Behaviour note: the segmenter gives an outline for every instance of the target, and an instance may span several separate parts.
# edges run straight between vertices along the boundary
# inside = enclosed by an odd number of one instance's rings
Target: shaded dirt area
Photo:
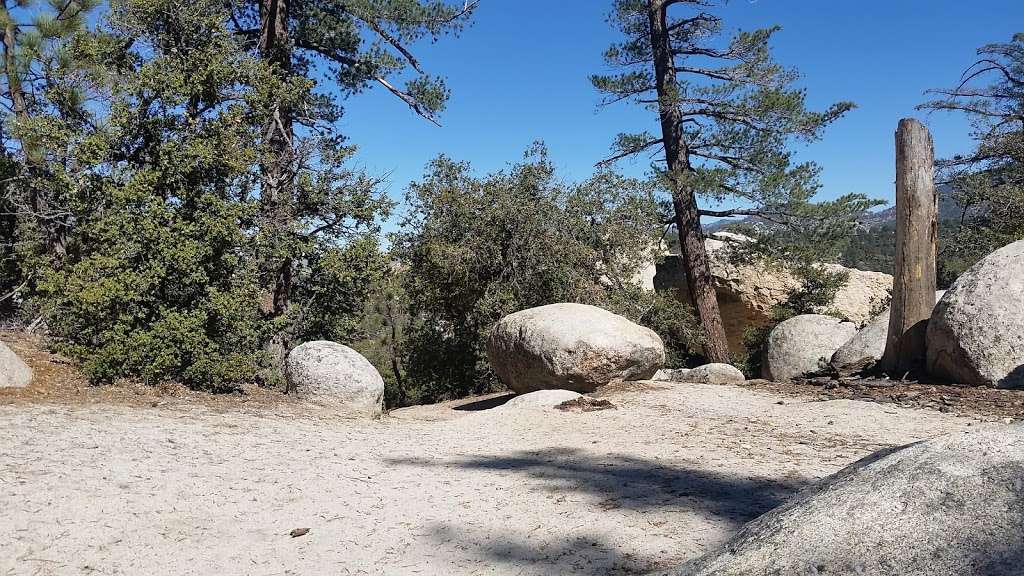
[[[789,383],[780,383],[763,380],[749,380],[744,387],[797,397],[814,397],[821,400],[849,399],[895,405],[908,408],[919,408],[995,421],[1009,419],[1024,420],[1024,391],[896,381],[884,379],[864,378],[835,379],[831,378],[816,378]]]

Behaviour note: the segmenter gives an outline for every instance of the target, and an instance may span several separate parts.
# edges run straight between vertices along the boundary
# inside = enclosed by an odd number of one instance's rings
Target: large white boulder
[[[512,390],[520,394],[545,389],[562,389],[585,393],[616,380],[643,380],[651,378],[665,362],[664,343],[656,333],[625,318],[594,306],[570,303],[560,303],[520,311],[502,318],[492,329],[487,342],[487,353],[491,366],[502,381]]]
[[[884,353],[886,347],[891,309],[888,308],[864,327],[832,356],[830,364],[838,369],[864,363],[873,364],[878,362]],[[936,303],[944,296],[945,291],[936,291]]]
[[[0,388],[20,388],[28,386],[32,379],[33,374],[31,368],[24,362],[8,347],[4,344],[0,342]]]
[[[1018,241],[988,255],[968,270],[956,281],[933,311],[927,331],[927,369],[930,374],[959,384],[1011,388],[1024,388],[1024,241]]]
[[[765,326],[771,324],[774,307],[786,302],[792,292],[800,287],[800,282],[789,269],[760,262],[734,263],[730,256],[736,246],[753,240],[746,236],[718,231],[704,240],[730,350],[736,353],[743,352],[743,337],[748,328]],[[860,326],[869,322],[881,304],[889,299],[894,279],[888,274],[847,268],[834,264],[819,264],[825,270],[849,272],[849,281],[836,292],[835,298],[818,312],[835,313]],[[683,289],[679,294],[684,302],[690,302],[680,255],[667,255],[663,262],[651,266],[656,272],[651,283],[656,290]],[[641,286],[649,286],[646,280],[651,274],[648,268],[637,279]]]
[[[301,396],[320,403],[329,404],[351,414],[370,417],[379,417],[383,410],[384,382],[376,368],[364,357],[353,349],[337,343],[325,341],[315,341],[302,344],[289,353],[286,362],[286,374],[291,388]]]
[[[933,576],[940,575],[1017,576],[1024,567],[1024,426],[993,426],[956,433],[893,450],[889,448],[864,459],[827,478],[743,527],[733,538],[707,554],[667,573],[676,576],[820,575],[831,576]]]
[[[775,381],[787,381],[803,376],[815,373],[825,368],[835,352],[855,335],[857,329],[853,323],[845,322],[831,316],[810,314],[796,316],[780,323],[769,334],[765,360],[763,364],[763,376],[767,379]]]

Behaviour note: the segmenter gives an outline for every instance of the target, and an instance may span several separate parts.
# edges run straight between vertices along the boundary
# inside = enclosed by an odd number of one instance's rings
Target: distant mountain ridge
[[[947,184],[941,184],[937,186],[938,202],[938,217],[939,221],[960,220],[963,214],[963,208],[953,196],[953,187]],[[858,220],[861,227],[869,229],[895,223],[896,217],[896,209],[894,205],[882,210],[865,212]],[[704,227],[706,232],[711,233],[726,230],[731,227],[739,225],[757,225],[772,226],[772,223],[755,216],[751,216],[740,219],[723,219],[709,224]]]

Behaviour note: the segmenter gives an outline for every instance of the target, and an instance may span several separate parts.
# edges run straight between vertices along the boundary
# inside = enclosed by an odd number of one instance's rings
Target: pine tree
[[[404,102],[417,114],[435,123],[449,95],[443,79],[428,75],[409,46],[426,37],[436,39],[446,34],[459,32],[471,15],[478,1],[452,5],[440,0],[242,0],[232,3],[228,23],[264,61],[272,65],[281,78],[302,78],[336,88],[345,97],[377,83]],[[265,312],[281,329],[267,346],[280,361],[290,341],[302,330],[294,321],[303,314],[293,306],[295,297],[306,290],[296,284],[304,273],[300,266],[310,258],[306,249],[334,241],[330,234],[345,228],[345,220],[326,215],[314,227],[304,227],[299,214],[316,212],[317,206],[303,205],[307,195],[300,189],[304,171],[323,163],[323,154],[331,148],[342,148],[343,137],[337,133],[335,124],[342,107],[321,92],[310,91],[308,100],[297,102],[276,100],[264,132],[263,182],[261,196],[261,255]],[[402,85],[393,78],[411,68],[416,77]],[[380,200],[375,205],[378,212],[386,208]],[[343,170],[342,164],[335,162],[335,169]]]
[[[62,107],[68,112],[82,106],[85,98],[79,83],[82,64],[71,40],[87,31],[86,20],[99,4],[99,0],[49,0],[43,7],[30,0],[20,1],[4,0],[0,7],[0,32],[3,38],[3,56],[0,73],[3,90],[2,97],[9,112],[6,124],[12,130],[3,136],[4,150],[9,161],[16,163],[18,176],[4,179],[5,196],[16,214],[24,221],[28,217],[37,236],[40,255],[53,265],[59,265],[66,254],[67,235],[71,226],[62,189],[47,186],[50,156],[41,142],[42,136],[28,128],[29,121],[42,113]]]
[[[940,259],[947,266],[940,266],[940,283],[946,283],[986,254],[1011,242],[1024,238],[1024,104],[1024,34],[1016,34],[1010,42],[985,45],[978,50],[979,60],[964,72],[955,88],[930,90],[936,98],[918,107],[926,110],[964,113],[970,120],[976,147],[972,151],[938,161],[937,166],[941,179],[953,184],[953,195],[963,212],[958,226],[942,239]]]
[[[823,129],[853,108],[853,104],[841,101],[822,112],[807,111],[804,91],[794,86],[798,73],[773,61],[768,44],[779,28],[773,27],[724,37],[722,18],[704,10],[718,4],[711,0],[616,0],[610,20],[626,38],[605,52],[605,61],[621,73],[591,76],[592,83],[605,97],[604,104],[630,100],[657,113],[660,133],[619,134],[611,161],[651,151],[661,152],[661,163],[654,168],[671,197],[672,220],[679,232],[689,291],[704,332],[705,357],[711,362],[728,362],[729,354],[706,253],[701,217],[755,216],[789,226],[811,221],[848,221],[872,204],[859,195],[847,195],[830,204],[826,214],[821,214],[810,201],[817,190],[818,167],[812,163],[793,164],[789,145],[795,140],[809,141],[819,138]],[[740,207],[717,210],[702,208],[697,200]],[[676,8],[692,8],[690,14],[675,16],[669,13]]]

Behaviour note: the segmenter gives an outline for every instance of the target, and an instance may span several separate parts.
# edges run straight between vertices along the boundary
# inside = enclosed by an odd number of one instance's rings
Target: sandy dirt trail
[[[737,387],[676,384],[610,394],[617,409],[584,413],[523,409],[453,410],[451,404],[402,410],[379,422],[350,422],[313,408],[222,410],[177,403],[145,408],[112,405],[0,404],[0,574],[259,575],[370,574],[482,575],[633,574],[670,566],[701,553],[802,487],[879,448],[926,438],[968,426],[972,420],[939,413],[845,400],[823,402],[775,395]],[[308,527],[307,535],[291,538],[290,531]]]

